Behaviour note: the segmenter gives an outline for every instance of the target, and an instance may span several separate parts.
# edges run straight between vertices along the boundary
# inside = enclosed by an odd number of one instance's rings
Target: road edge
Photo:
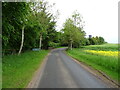
[[[38,88],[38,85],[41,79],[45,66],[48,59],[48,57],[53,50],[50,50],[50,51],[47,56],[44,57],[46,58],[44,58],[42,63],[41,63],[39,67],[34,73],[34,75],[33,75],[31,80],[28,84],[26,88]]]
[[[112,86],[109,88],[119,88],[120,86],[119,84],[118,84],[110,78],[108,77],[110,76],[108,76],[104,73],[94,68],[89,65],[88,65],[85,63],[80,61],[73,57],[68,55],[66,51],[63,51],[66,55],[77,63],[81,65],[79,66],[81,66],[85,69],[96,77],[104,82],[110,86]]]

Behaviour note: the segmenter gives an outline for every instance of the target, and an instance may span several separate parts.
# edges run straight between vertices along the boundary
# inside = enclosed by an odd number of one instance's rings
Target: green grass
[[[14,55],[4,56],[3,59],[2,67],[3,71],[2,76],[4,77],[2,77],[3,79],[2,84],[2,88],[25,88],[32,78],[32,77],[34,73],[38,68],[47,54],[48,54],[49,51],[45,50],[40,50],[42,51],[33,51],[22,53],[19,57],[18,55]]]
[[[56,47],[59,48],[67,48],[67,46],[59,46],[61,47]]]
[[[83,48],[95,50],[100,50],[109,51],[109,50],[113,51],[117,51],[118,49],[118,44],[104,44],[100,45],[94,45],[84,46]]]
[[[86,46],[82,48],[78,48],[71,50],[69,50],[67,51],[68,55],[72,56],[74,58],[87,64],[96,69],[101,71],[105,73],[113,79],[117,81],[118,81],[118,58],[106,56],[97,55],[90,53],[84,52],[84,50],[92,49],[97,50],[102,50],[100,49],[105,50],[103,49],[108,50],[114,50],[115,52],[117,45],[112,45],[110,44],[112,46],[108,46],[106,45],[110,45],[108,44],[104,45],[98,45]]]

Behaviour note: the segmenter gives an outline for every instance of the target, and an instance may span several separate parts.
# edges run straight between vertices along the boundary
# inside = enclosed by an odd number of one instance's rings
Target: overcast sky
[[[89,35],[96,36],[100,36],[104,37],[107,42],[112,43],[117,43],[118,41],[118,1],[120,0],[48,0],[50,4],[51,3],[56,3],[56,4],[54,9],[58,9],[60,13],[59,18],[57,24],[57,29],[60,30],[62,28],[63,24],[68,17],[70,17],[73,12],[73,11],[77,10],[83,17],[84,22],[85,20],[85,24],[84,31],[85,31],[87,36]]]

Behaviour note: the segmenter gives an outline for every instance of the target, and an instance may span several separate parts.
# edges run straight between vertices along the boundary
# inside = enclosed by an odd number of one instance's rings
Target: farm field
[[[3,68],[2,77],[2,88],[25,88],[26,86],[29,82],[33,76],[35,71],[36,71],[42,62],[45,57],[48,53],[50,51],[46,50],[43,50],[39,51],[33,51],[22,53],[22,54],[18,56],[19,55],[8,55],[3,57],[2,64],[2,70]]]
[[[114,80],[118,81],[118,44],[104,44],[102,45],[93,45],[85,46],[81,48],[75,48],[72,50],[68,50],[67,53],[69,55],[76,59],[89,65],[94,68],[103,72],[107,75]]]

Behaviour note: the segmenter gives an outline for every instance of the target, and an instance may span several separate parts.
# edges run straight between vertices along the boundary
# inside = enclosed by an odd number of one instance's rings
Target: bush
[[[49,43],[49,47],[54,47],[55,48],[60,46],[60,43],[50,42]]]

